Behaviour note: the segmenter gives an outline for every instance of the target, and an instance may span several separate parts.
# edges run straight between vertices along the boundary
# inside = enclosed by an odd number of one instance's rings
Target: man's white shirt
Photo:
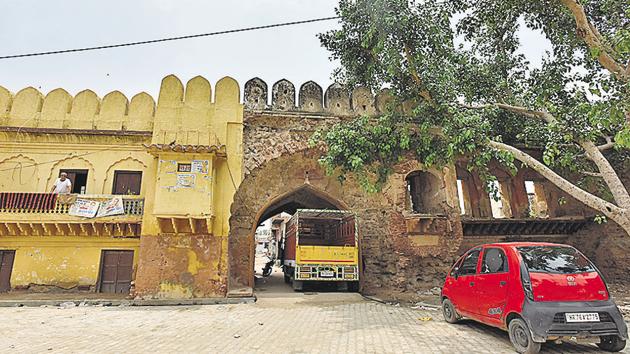
[[[60,178],[57,178],[54,185],[55,189],[54,189],[53,193],[60,194],[66,194],[71,192],[71,185],[72,185],[71,181],[67,178],[63,181],[62,182]]]

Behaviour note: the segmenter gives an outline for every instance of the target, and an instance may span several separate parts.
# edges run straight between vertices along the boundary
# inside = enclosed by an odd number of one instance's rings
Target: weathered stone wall
[[[145,269],[135,283],[136,288],[135,295],[144,298],[181,298],[204,297],[222,297],[226,295],[227,264],[225,254],[227,250],[227,238],[213,235],[176,235],[161,234],[141,237],[140,244],[141,252],[139,261]]]
[[[229,291],[233,294],[247,294],[253,286],[253,263],[254,231],[262,216],[270,206],[300,190],[305,190],[329,201],[340,208],[354,211],[358,215],[361,241],[362,285],[365,293],[377,292],[381,289],[393,289],[405,291],[413,291],[440,285],[442,275],[452,262],[461,241],[461,228],[455,208],[456,192],[454,178],[454,168],[430,171],[439,181],[446,200],[445,210],[450,210],[452,214],[438,216],[424,215],[420,216],[410,213],[407,201],[405,178],[407,174],[422,167],[415,160],[398,166],[381,193],[367,194],[351,176],[342,185],[335,176],[326,176],[318,161],[320,154],[317,150],[308,148],[308,139],[316,129],[339,122],[340,118],[329,116],[311,116],[302,113],[250,112],[245,116],[244,141],[244,155],[245,177],[236,194],[231,212],[229,246]]]

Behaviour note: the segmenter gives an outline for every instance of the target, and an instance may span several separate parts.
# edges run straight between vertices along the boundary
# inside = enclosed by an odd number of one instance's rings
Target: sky
[[[297,89],[304,82],[313,80],[325,88],[331,83],[330,75],[337,64],[330,61],[328,52],[321,46],[315,35],[338,26],[336,20],[316,23],[124,48],[36,57],[0,60],[0,84],[14,93],[27,86],[33,86],[45,94],[60,86],[73,95],[88,87],[102,97],[112,90],[119,90],[129,97],[143,90],[157,98],[161,78],[174,73],[184,82],[198,75],[205,76],[213,85],[223,76],[233,76],[241,86],[252,77],[260,77],[270,85],[284,77],[294,83]],[[323,17],[334,16],[335,0],[241,0],[237,1],[149,0],[113,0],[105,1],[65,0],[48,1],[22,0],[2,0],[0,7],[0,56],[5,55],[73,48],[185,35]]]
[[[325,89],[331,82],[330,75],[338,63],[329,61],[329,53],[322,47],[315,35],[340,26],[336,20],[316,23],[132,47],[36,57],[0,60],[0,84],[14,93],[25,87],[33,86],[45,94],[60,86],[73,95],[87,88],[94,90],[101,97],[112,90],[119,90],[129,97],[143,91],[157,97],[161,79],[170,74],[176,74],[184,83],[197,75],[205,76],[213,85],[223,76],[233,76],[241,86],[252,77],[261,77],[270,87],[274,82],[286,78],[298,88],[304,82],[313,80]],[[234,0],[230,1],[156,0],[111,0],[107,1],[65,0],[48,1],[26,0],[0,0],[0,56],[16,54],[103,45],[217,31],[323,17],[333,16],[337,0]],[[543,51],[548,48],[541,35],[530,31],[522,31],[523,52],[534,63],[539,62]]]

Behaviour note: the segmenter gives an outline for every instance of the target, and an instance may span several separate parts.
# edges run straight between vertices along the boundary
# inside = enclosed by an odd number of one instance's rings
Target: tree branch
[[[604,44],[604,39],[596,28],[591,24],[586,15],[584,8],[575,0],[560,0],[560,2],[570,10],[576,22],[577,35],[583,39],[589,48],[598,50],[598,60],[603,67],[612,73],[620,80],[627,82],[629,78],[628,73],[621,64],[616,61],[611,54],[611,50]]]
[[[578,142],[585,152],[587,156],[597,167],[604,181],[610,190],[617,204],[621,207],[630,210],[630,195],[616,172],[597,146],[593,142],[588,140]]]
[[[625,210],[615,205],[592,194],[587,192],[568,181],[559,175],[539,161],[522,151],[509,145],[491,140],[488,145],[496,149],[509,152],[517,159],[540,174],[557,187],[581,202],[592,208],[601,212],[613,220],[620,220],[625,214]],[[627,220],[620,221],[627,224]]]
[[[614,147],[614,142],[613,142],[611,137],[609,136],[605,136],[605,138],[607,142],[604,144],[603,144],[596,147],[601,151],[605,151],[610,149]]]
[[[592,172],[584,171],[580,171],[580,173],[584,175],[593,177],[597,177],[601,178],[602,177],[601,173]]]
[[[416,70],[414,61],[412,55],[411,50],[405,42],[404,49],[405,57],[409,64],[409,71],[413,79],[421,90],[419,94],[424,99],[428,102],[433,106],[436,106],[435,102],[431,96],[430,92],[427,90],[422,88],[423,86],[423,82]]]
[[[459,104],[462,108],[472,109],[497,108],[501,109],[522,115],[528,117],[536,119],[542,119],[549,123],[555,122],[556,120],[554,116],[547,112],[534,110],[524,107],[520,106],[516,106],[502,103],[490,103],[492,104],[477,105],[473,106],[464,104]]]

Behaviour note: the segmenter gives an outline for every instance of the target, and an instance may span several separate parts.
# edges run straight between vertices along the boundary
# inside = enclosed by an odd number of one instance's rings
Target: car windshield
[[[526,247],[517,247],[529,271],[536,273],[546,273],[569,274],[589,272],[596,271],[592,265],[583,255],[573,248],[560,246],[530,246]]]

